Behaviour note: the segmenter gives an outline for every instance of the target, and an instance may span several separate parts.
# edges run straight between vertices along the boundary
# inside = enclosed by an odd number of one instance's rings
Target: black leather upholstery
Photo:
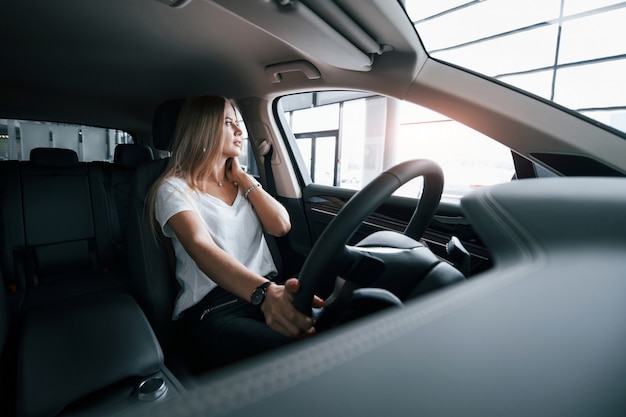
[[[23,269],[19,263],[15,262],[15,249],[25,245],[24,227],[22,205],[22,191],[20,171],[18,161],[1,161],[0,166],[0,271],[6,285],[15,287],[19,284],[20,278],[23,273]]]
[[[131,296],[126,294],[95,294],[88,296],[74,298],[70,301],[41,309],[34,309],[26,313],[23,322],[23,330],[20,342],[19,373],[17,392],[17,406],[18,416],[54,416],[68,405],[84,396],[115,383],[130,378],[138,379],[159,371],[163,365],[163,354],[141,310]]]
[[[78,157],[75,151],[69,149],[57,148],[33,148],[30,153],[30,161],[33,165],[45,167],[70,167],[79,165]]]
[[[95,239],[95,228],[87,166],[75,164],[66,166],[56,165],[52,169],[49,165],[42,169],[38,166],[22,166],[22,183],[24,222],[27,246],[33,248],[35,255],[35,269],[36,275],[33,280],[44,280],[49,276],[62,271],[63,267],[84,270],[90,268],[89,239]],[[62,151],[59,155],[67,155]],[[53,149],[59,151],[64,149]]]
[[[135,294],[156,333],[163,348],[167,350],[172,346],[172,336],[175,330],[172,320],[174,302],[179,289],[170,260],[172,255],[167,246],[170,242],[154,233],[148,214],[146,199],[151,187],[167,166],[168,158],[143,163],[137,168],[131,196],[131,204],[128,228],[128,252],[130,276]],[[155,111],[153,121],[153,144],[159,149],[168,151],[174,133],[179,114],[186,100],[174,99],[162,103]]]
[[[110,214],[111,223],[116,225],[112,231],[116,246],[120,249],[121,255],[125,255],[127,230],[131,196],[131,190],[136,170],[142,163],[154,160],[154,155],[152,150],[148,145],[142,144],[118,144],[115,149],[114,159],[113,164],[107,163],[100,164],[106,177],[106,185],[108,189],[109,201],[108,209]]]
[[[137,298],[165,349],[171,340],[172,326],[172,316],[175,298],[179,288],[175,279],[174,272],[168,260],[168,254],[165,241],[155,234],[150,224],[146,203],[146,197],[151,186],[165,168],[168,159],[161,159],[145,163],[137,169],[132,193],[128,226],[127,247],[131,284]]]
[[[15,167],[20,186],[18,192],[21,198],[8,201],[4,210],[21,213],[23,235],[13,234],[15,241],[8,241],[4,249],[2,270],[15,274],[4,277],[15,282],[18,289],[24,293],[24,309],[65,297],[108,288],[120,288],[124,286],[124,273],[114,273],[114,255],[116,251],[112,236],[112,226],[107,209],[109,199],[102,171],[97,165],[78,162],[77,154],[72,149],[38,148],[32,150],[30,162],[22,162]],[[3,222],[16,220],[2,218]]]
[[[0,231],[2,238],[0,249],[0,278],[12,292],[0,300],[0,365],[3,373],[0,415],[37,416],[55,415],[68,405],[77,406],[85,396],[92,400],[95,393],[115,387],[123,387],[127,397],[136,387],[137,380],[163,369],[163,353],[145,315],[128,291],[127,270],[113,258],[116,249],[111,228],[112,219],[107,208],[114,197],[101,164],[79,162],[74,150],[42,148],[33,150],[30,161],[1,161],[0,166]]]
[[[115,149],[114,158],[114,166],[125,169],[134,169],[143,163],[154,159],[154,155],[152,150],[149,146],[142,144],[118,144]]]
[[[170,150],[171,142],[179,115],[187,99],[171,99],[160,104],[155,111],[153,119],[153,124],[152,128],[153,136],[153,143],[156,148],[162,150]]]
[[[15,360],[16,344],[15,337],[11,337],[12,329],[16,326],[12,326],[13,318],[10,313],[9,302],[7,296],[5,285],[0,285],[0,388],[0,415],[5,416],[14,415],[15,403]]]

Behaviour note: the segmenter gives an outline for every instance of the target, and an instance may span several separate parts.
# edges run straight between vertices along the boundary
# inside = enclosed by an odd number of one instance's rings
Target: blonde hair
[[[186,102],[181,111],[175,129],[169,162],[165,170],[151,187],[147,202],[148,214],[154,231],[158,231],[155,218],[155,206],[157,190],[164,180],[169,177],[177,177],[185,180],[192,190],[199,190],[203,179],[207,176],[220,159],[224,141],[223,129],[226,105],[230,104],[237,114],[237,108],[234,100],[223,97],[206,95],[192,98]],[[224,166],[224,174],[227,170],[227,166]]]

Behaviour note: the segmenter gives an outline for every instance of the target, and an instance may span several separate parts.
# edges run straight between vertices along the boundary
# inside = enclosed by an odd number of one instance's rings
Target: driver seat
[[[131,190],[128,226],[127,247],[131,284],[134,294],[148,319],[165,353],[166,360],[170,355],[166,354],[176,348],[176,330],[172,317],[175,300],[179,290],[174,271],[173,250],[169,239],[156,237],[149,220],[146,200],[152,185],[166,168],[169,158],[164,158],[145,162],[136,168],[134,182]],[[155,111],[153,119],[153,145],[160,150],[169,151],[171,141],[179,114],[186,100],[182,99],[164,101]]]

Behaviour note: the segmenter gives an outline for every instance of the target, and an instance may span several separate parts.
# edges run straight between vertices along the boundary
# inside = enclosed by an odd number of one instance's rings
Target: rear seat
[[[128,395],[133,394],[140,380],[156,373],[176,384],[175,378],[164,367],[161,348],[145,316],[129,292],[126,264],[119,259],[120,231],[126,229],[115,222],[124,221],[128,195],[118,191],[117,201],[114,190],[128,189],[131,165],[153,157],[140,147],[123,147],[116,164],[111,164],[109,173],[100,163],[81,163],[73,150],[41,148],[32,150],[30,161],[0,161],[0,280],[8,284],[0,291],[0,365],[2,388],[0,414],[25,416],[55,415],[67,406],[72,406],[88,394],[91,403],[97,398],[92,394],[105,390],[103,399],[110,400],[113,387],[121,396],[120,404],[129,404]]]
[[[31,151],[31,159],[18,164],[12,163],[3,168],[9,179],[3,184],[11,193],[3,198],[2,205],[4,227],[8,230],[2,256],[2,271],[12,290],[19,294],[18,303],[22,309],[71,296],[104,289],[126,288],[125,265],[115,263],[116,248],[112,230],[112,224],[105,179],[99,166],[80,162],[75,152],[67,149],[37,148]]]

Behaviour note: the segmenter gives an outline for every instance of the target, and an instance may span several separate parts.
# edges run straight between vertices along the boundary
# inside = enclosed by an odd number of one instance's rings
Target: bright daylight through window
[[[626,2],[606,0],[405,0],[405,8],[420,34],[423,43],[432,57],[481,73],[566,107],[626,133],[626,42]],[[401,161],[416,158],[433,159],[442,166],[445,176],[444,200],[455,201],[474,188],[509,181],[515,176],[512,154],[509,149],[485,136],[444,116],[412,104],[356,92],[317,92],[284,97],[281,102],[307,172],[313,183],[355,189],[360,189],[382,171]],[[419,179],[402,187],[396,194],[414,197],[420,193]]]
[[[421,158],[432,159],[441,165],[446,178],[443,199],[455,201],[473,189],[482,186],[510,181],[515,173],[510,150],[489,138],[448,118],[419,106],[385,97],[353,92],[317,92],[284,97],[281,103],[295,137],[297,146],[312,182],[318,184],[359,190],[383,171],[402,161]],[[402,186],[394,195],[417,197],[421,190],[421,177]]]
[[[485,0],[479,1],[457,0],[405,0],[405,7],[416,27],[427,50],[432,57],[458,65],[492,77],[564,106],[626,133],[626,24],[626,2],[615,0]]]

